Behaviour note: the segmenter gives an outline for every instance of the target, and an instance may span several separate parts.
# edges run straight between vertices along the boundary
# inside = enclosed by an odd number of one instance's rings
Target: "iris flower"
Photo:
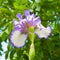
[[[25,42],[27,39],[29,31],[29,28],[33,27],[34,29],[34,34],[35,34],[40,38],[48,38],[49,34],[50,36],[51,31],[51,27],[49,26],[45,28],[41,23],[40,17],[38,16],[37,18],[34,14],[30,14],[30,10],[25,10],[24,17],[25,15],[25,18],[19,13],[15,16],[20,20],[18,21],[14,19],[13,21],[14,25],[14,29],[11,34],[10,37],[10,39],[12,46],[19,48],[25,45]]]

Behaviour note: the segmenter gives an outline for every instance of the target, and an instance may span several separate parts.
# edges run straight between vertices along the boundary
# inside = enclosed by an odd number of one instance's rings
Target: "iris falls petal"
[[[41,27],[36,29],[35,32],[39,37],[40,38],[48,38],[49,34],[50,36],[51,31],[51,27],[47,26],[49,27],[45,28]]]
[[[18,48],[19,47],[21,47],[25,45],[25,42],[27,38],[27,35],[26,34],[22,34],[18,29],[14,29],[16,30],[13,30],[10,37],[10,42],[11,40],[12,45]]]

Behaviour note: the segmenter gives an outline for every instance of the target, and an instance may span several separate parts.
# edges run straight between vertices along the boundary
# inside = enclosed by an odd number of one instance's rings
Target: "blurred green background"
[[[4,53],[5,55],[5,59],[7,60],[11,59],[9,60],[28,60],[28,55],[27,57],[26,51],[27,53],[29,52],[30,42],[31,41],[27,41],[25,46],[21,48],[16,48],[12,47],[9,39],[10,37],[11,31],[12,31],[14,26],[13,25],[13,19],[15,18],[17,13],[25,14],[24,13],[24,11],[28,9],[32,11],[31,12],[35,13],[37,15],[35,16],[40,16],[40,18],[42,22],[42,23],[44,26],[48,26],[48,25],[52,27],[52,32],[50,36],[47,40],[45,39],[40,39],[36,36],[35,40],[34,44],[35,42],[35,54],[36,52],[35,59],[33,60],[60,60],[60,0],[0,0],[0,55],[1,57]],[[3,48],[2,46],[2,42],[5,42],[7,45],[7,50],[5,51],[3,51],[4,46]],[[3,54],[1,53],[4,52]],[[27,40],[29,40],[28,38]],[[3,58],[2,60],[4,60]]]

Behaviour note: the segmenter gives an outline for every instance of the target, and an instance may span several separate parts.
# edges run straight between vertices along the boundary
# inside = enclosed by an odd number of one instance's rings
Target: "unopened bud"
[[[29,60],[34,60],[35,53],[34,44],[32,43],[30,47],[29,56]]]

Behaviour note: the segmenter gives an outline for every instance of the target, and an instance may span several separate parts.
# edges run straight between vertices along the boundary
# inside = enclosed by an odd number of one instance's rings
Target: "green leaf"
[[[10,55],[10,59],[13,60],[15,52],[15,49],[13,49],[12,51],[11,49]]]
[[[5,32],[3,32],[2,36],[2,40],[5,41],[7,40],[8,36],[9,35]]]

